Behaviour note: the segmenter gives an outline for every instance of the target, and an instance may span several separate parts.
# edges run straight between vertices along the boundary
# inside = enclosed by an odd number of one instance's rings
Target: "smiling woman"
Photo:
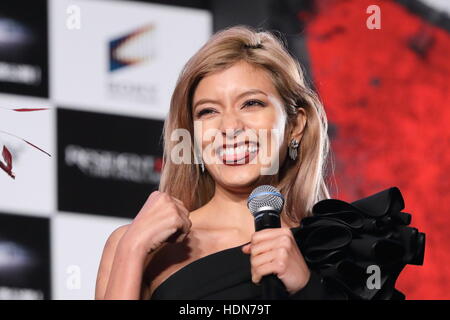
[[[200,208],[213,198],[217,187],[223,184],[222,179],[242,179],[233,183],[235,188],[250,191],[254,186],[262,183],[276,184],[287,200],[283,215],[298,224],[302,217],[310,215],[312,206],[315,202],[330,197],[325,181],[329,145],[326,115],[318,97],[306,84],[300,64],[289,53],[280,39],[270,32],[257,32],[246,26],[236,26],[217,33],[188,61],[179,78],[172,97],[170,110],[165,125],[165,168],[162,174],[160,189],[180,199],[190,211]],[[250,136],[255,136],[259,143],[265,137],[257,137],[259,131],[267,132],[267,144],[264,150],[256,150],[261,155],[268,155],[274,160],[266,166],[276,166],[276,158],[280,157],[275,174],[261,175],[261,163],[250,166],[207,165],[211,163],[221,163],[214,159],[214,154],[203,154],[207,172],[202,174],[200,166],[187,165],[180,166],[168,160],[169,152],[177,142],[170,139],[171,132],[179,128],[186,129],[198,138],[198,145],[205,149],[209,144],[231,146],[235,143],[248,141]],[[298,141],[299,159],[287,159],[288,145],[292,140]],[[239,160],[239,150],[225,149],[228,160]],[[202,132],[193,133],[197,122],[201,122]],[[185,193],[187,184],[192,187],[198,192]],[[177,184],[170,183],[175,175],[179,179]],[[198,156],[199,152],[192,147],[192,156]],[[273,131],[278,137],[271,137]]]
[[[285,139],[284,134],[286,123],[286,112],[281,99],[270,78],[264,70],[257,68],[246,62],[240,61],[223,71],[208,76],[199,83],[193,99],[198,102],[194,103],[193,117],[195,122],[200,122],[201,132],[196,132],[198,144],[204,149],[213,144],[213,154],[204,153],[200,156],[205,161],[208,172],[216,182],[225,179],[240,179],[233,183],[238,186],[243,183],[248,184],[250,180],[255,180],[267,176],[266,171],[261,168],[262,161],[252,161],[253,159],[262,160],[262,154],[271,158],[267,165],[272,168],[272,176],[278,171],[278,163],[279,149]],[[196,98],[206,95],[213,95],[221,98],[218,99],[200,99]],[[232,181],[224,182],[231,187]],[[203,113],[206,109],[208,113]]]
[[[406,263],[422,264],[424,235],[408,227],[408,214],[401,213],[403,200],[399,191],[391,189],[352,204],[332,202],[325,182],[329,147],[326,116],[319,98],[306,84],[300,65],[289,53],[281,41],[271,32],[255,30],[245,26],[236,26],[216,33],[187,63],[181,73],[172,96],[169,114],[164,125],[164,163],[159,191],[152,193],[132,223],[116,230],[107,241],[100,266],[95,297],[102,299],[244,299],[258,299],[262,298],[260,282],[264,276],[274,274],[283,285],[289,299],[372,298],[392,299],[403,297],[394,287],[395,278]],[[246,204],[251,191],[262,184],[276,187],[286,200],[280,216],[280,228],[270,228],[255,232],[255,221]],[[171,138],[178,129],[188,133],[189,149],[183,151],[199,161],[179,162],[172,158],[179,142]],[[381,273],[374,290],[366,292],[365,267],[376,265]]]

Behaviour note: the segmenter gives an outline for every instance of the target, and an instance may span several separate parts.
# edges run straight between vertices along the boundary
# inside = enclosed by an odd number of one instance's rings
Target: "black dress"
[[[310,280],[305,287],[288,298],[297,300],[348,299],[362,299],[366,300],[379,299],[403,300],[406,296],[395,288],[395,281],[406,264],[422,265],[425,251],[425,234],[420,232],[416,228],[408,227],[412,215],[400,211],[405,208],[403,198],[398,187],[392,187],[368,197],[349,203],[336,199],[328,199],[317,202],[313,208],[313,216],[302,219],[299,227],[290,228],[311,272]],[[156,288],[150,299],[155,300],[167,299],[182,300],[198,299],[223,300],[258,300],[262,298],[260,285],[254,284],[251,280],[250,256],[241,251],[242,245],[217,252],[193,261],[171,275]],[[371,264],[379,267],[379,282],[370,282],[376,286],[367,286],[368,279],[374,272],[367,269]]]

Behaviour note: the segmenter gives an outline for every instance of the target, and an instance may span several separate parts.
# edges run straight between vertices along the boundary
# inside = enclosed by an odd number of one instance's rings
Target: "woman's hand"
[[[150,194],[150,195],[141,209],[128,228],[121,240],[125,244],[126,248],[138,248],[141,253],[146,254],[158,249],[164,242],[180,242],[184,241],[190,231],[192,224],[189,218],[189,212],[180,200],[163,192],[156,191]]]
[[[258,285],[264,275],[275,274],[284,284],[290,295],[305,287],[309,280],[310,272],[308,267],[299,249],[293,236],[292,231],[288,228],[269,228],[254,233],[250,243],[242,247],[242,251],[247,254],[251,254],[251,263],[252,281]]]

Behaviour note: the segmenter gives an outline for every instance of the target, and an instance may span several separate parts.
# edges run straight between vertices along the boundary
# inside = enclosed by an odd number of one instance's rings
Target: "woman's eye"
[[[249,100],[244,103],[244,107],[259,106],[265,106],[265,103],[261,101],[257,100]],[[215,110],[210,108],[206,108],[201,110],[196,113],[197,118],[199,118],[205,115],[207,115],[215,112]]]
[[[200,117],[206,114],[212,113],[215,110],[207,108],[205,109],[203,109],[198,112],[197,113],[197,117]]]
[[[257,105],[261,106],[265,106],[265,103],[262,102],[258,100],[251,100],[247,101],[244,105],[245,106],[253,106]]]

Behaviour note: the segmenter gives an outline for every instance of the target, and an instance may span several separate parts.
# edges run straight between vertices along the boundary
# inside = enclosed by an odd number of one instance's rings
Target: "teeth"
[[[236,154],[243,153],[243,152],[247,152],[248,148],[246,145],[242,145],[234,149]]]
[[[224,148],[226,149],[221,148],[220,147],[218,152],[220,157],[222,157],[224,154],[229,156],[243,153],[248,152],[252,153],[257,151],[258,149],[258,147],[257,146],[253,144],[249,146],[247,144],[243,145],[242,145],[236,148]]]
[[[248,147],[250,153],[256,152],[258,148],[256,145],[250,145],[249,148]]]

